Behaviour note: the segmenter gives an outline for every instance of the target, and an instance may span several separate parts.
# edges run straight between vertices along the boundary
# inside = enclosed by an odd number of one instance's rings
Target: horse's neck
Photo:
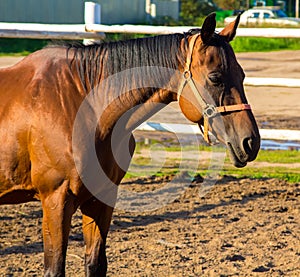
[[[140,125],[162,109],[172,101],[174,100],[173,93],[168,90],[158,90],[149,98],[143,103],[141,103],[128,110],[122,117],[125,124],[124,125],[126,131],[130,132]]]
[[[118,122],[122,122],[122,127],[125,132],[130,132],[170,102],[176,100],[176,94],[180,81],[181,76],[180,71],[162,66],[149,66],[147,62],[145,66],[133,67],[108,76],[101,72],[100,77],[94,77],[99,74],[98,70],[91,72],[83,67],[75,70],[83,75],[79,77],[84,85],[83,87],[92,89],[88,93],[89,105],[94,111],[95,116],[99,119],[98,131],[101,139],[104,139],[111,131],[114,126],[116,126]]]
[[[107,106],[107,107],[103,112],[99,122],[99,131],[101,139],[103,139],[111,132],[112,128],[118,128],[120,133],[130,133],[137,127],[172,101],[176,99],[172,91],[160,89],[156,89],[151,95],[144,96],[143,93],[147,94],[146,90],[136,90],[127,94],[135,94],[134,100],[129,98],[133,98],[132,96],[128,96],[124,95],[123,98],[128,98],[128,100],[117,99]]]

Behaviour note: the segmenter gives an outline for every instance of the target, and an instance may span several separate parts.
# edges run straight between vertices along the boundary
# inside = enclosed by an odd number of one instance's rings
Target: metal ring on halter
[[[211,118],[217,115],[218,113],[218,112],[215,106],[211,104],[207,104],[207,105],[203,112],[204,116],[208,118]]]
[[[191,71],[190,70],[186,70],[185,72],[184,70],[183,76],[185,80],[187,80],[191,79]]]

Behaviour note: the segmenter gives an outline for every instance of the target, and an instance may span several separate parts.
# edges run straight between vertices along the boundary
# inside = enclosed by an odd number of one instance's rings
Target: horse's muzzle
[[[241,168],[247,165],[247,163],[253,161],[257,156],[258,152],[260,148],[260,136],[253,136],[251,137],[246,137],[240,141],[242,142],[240,143],[234,143],[227,141],[227,145],[229,150],[231,160],[236,167]]]

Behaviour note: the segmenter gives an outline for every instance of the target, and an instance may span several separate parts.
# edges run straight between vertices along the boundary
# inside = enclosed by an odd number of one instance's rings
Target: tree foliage
[[[222,9],[226,10],[230,10],[239,9],[240,7],[240,2],[242,1],[230,0],[214,0],[214,1],[216,4],[217,5]]]
[[[212,1],[208,0],[182,0],[181,3],[181,11],[180,13],[181,23],[185,25],[198,25],[202,23],[202,18],[206,16],[210,13],[217,10],[218,9],[217,7]]]

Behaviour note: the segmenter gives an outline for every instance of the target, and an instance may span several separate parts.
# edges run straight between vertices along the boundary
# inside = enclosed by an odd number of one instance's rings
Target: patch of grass
[[[179,171],[179,169],[177,168],[163,168],[163,169],[149,174],[149,171],[133,171],[135,172],[129,171],[127,172],[124,177],[125,181],[127,179],[139,177],[151,177],[153,176],[158,177],[171,176],[176,175]]]
[[[288,181],[289,182],[300,182],[300,167],[289,167],[289,163],[300,163],[300,151],[293,150],[289,151],[279,150],[261,150],[258,155],[256,162],[265,162],[273,164],[269,166],[259,166],[259,164],[253,165],[250,163],[244,168],[239,169],[232,166],[229,157],[227,155],[223,169],[219,173],[221,176],[230,175],[241,178],[244,177],[260,179],[263,178],[275,178]],[[170,155],[166,154],[166,160],[162,168],[155,172],[155,166],[150,163],[151,159],[140,155],[141,151],[138,157],[133,159],[132,164],[136,172],[134,173],[127,173],[125,178],[153,175],[158,176],[166,176],[178,173],[179,169],[179,163],[184,162],[187,172],[191,167],[188,166],[194,161],[190,160],[181,161],[180,159],[174,158],[177,155]],[[151,152],[154,151],[153,156],[156,150],[169,152],[182,151],[212,151],[212,147],[203,146],[199,147],[195,146],[188,146],[182,149],[177,145],[163,148],[159,145],[157,149],[152,145],[148,145],[146,146],[140,143],[138,146],[140,151],[145,148],[149,149],[151,146]],[[210,162],[209,160],[204,160],[202,164],[197,172],[202,176],[206,176],[211,173],[215,174],[219,172],[208,172],[212,169],[208,169]],[[280,166],[276,166],[276,164],[281,164]],[[282,164],[286,164],[286,166],[282,166]],[[195,172],[190,173],[195,175]]]
[[[152,35],[140,34],[122,33],[106,33],[105,36],[106,36],[105,39],[106,42],[111,41],[127,40],[131,39],[135,39],[139,38],[148,37]]]
[[[286,50],[300,50],[300,46],[299,39],[287,38],[272,38],[240,37],[236,37],[231,43],[235,52],[252,52]],[[52,40],[26,39],[2,38],[0,40],[0,55],[27,55],[46,46],[47,44],[56,42]],[[135,34],[106,34],[106,41],[110,41],[123,40],[150,36],[151,35]]]
[[[225,160],[225,164],[223,169],[220,173],[221,176],[228,175],[232,175],[239,178],[246,177],[259,179],[264,178],[275,178],[288,181],[289,182],[300,182],[300,167],[293,168],[288,166],[289,163],[300,163],[300,151],[292,150],[288,151],[282,150],[260,150],[255,162],[265,162],[273,164],[272,166],[264,166],[260,167],[259,165],[256,167],[252,166],[250,162],[246,167],[238,169],[231,165],[230,159],[227,156]],[[286,164],[286,166],[276,166],[276,164]]]
[[[288,150],[290,151],[284,150],[260,150],[256,159],[255,158],[255,162],[264,162],[276,164],[276,163],[281,164],[298,163],[300,163],[300,151],[294,150]],[[228,165],[230,162],[229,155],[226,155],[225,161]]]
[[[300,163],[300,151],[294,150],[288,150],[290,151],[282,150],[260,150],[257,157],[256,156],[255,162],[262,162],[283,164],[296,163]],[[229,155],[227,155],[225,161],[225,162],[229,164],[230,162]]]
[[[265,52],[283,50],[300,50],[300,46],[299,39],[295,38],[269,38],[247,37],[236,37],[231,43],[232,46],[235,52]]]
[[[242,169],[239,169],[231,167],[226,167],[217,175],[224,176],[233,176],[239,178],[250,178],[257,179],[270,178],[274,178],[287,181],[287,182],[294,183],[300,182],[300,168],[291,169],[286,167],[261,167],[263,168],[246,167]],[[154,173],[154,172],[149,176],[154,176],[159,177],[176,175],[179,171],[178,167],[173,169],[169,168],[163,168],[158,171]],[[134,172],[127,172],[124,178],[140,177],[144,177],[149,175],[149,172],[141,171]],[[196,172],[204,177],[210,174],[214,174],[216,172],[210,172],[207,170],[200,170]],[[195,172],[191,172],[190,175],[195,174]]]
[[[31,53],[44,47],[52,41],[48,40],[30,39],[19,39],[9,38],[11,39],[5,38],[1,38],[0,41],[0,54],[1,56],[6,55],[14,55],[25,56]]]
[[[261,162],[280,163],[300,163],[300,151],[294,150],[287,151],[283,150],[261,150],[259,153],[257,159],[255,160]]]
[[[266,178],[274,178],[294,183],[296,182],[300,182],[300,168],[293,168],[293,169],[286,167],[257,167],[259,168],[251,167],[250,166],[242,169],[238,169],[231,167],[226,167],[221,171],[220,175],[222,176],[226,175],[230,175],[241,178],[244,177],[259,179]]]
[[[215,145],[214,148],[202,144],[196,145],[198,144],[184,145],[181,147],[177,141],[173,141],[173,140],[161,142],[162,141],[151,139],[151,144],[149,144],[145,145],[145,143],[141,141],[142,142],[136,142],[136,147],[135,152],[138,152],[142,150],[140,149],[144,149],[159,150],[163,150],[167,152],[189,151],[209,151],[209,152],[213,150],[220,151],[225,147],[221,145]]]

